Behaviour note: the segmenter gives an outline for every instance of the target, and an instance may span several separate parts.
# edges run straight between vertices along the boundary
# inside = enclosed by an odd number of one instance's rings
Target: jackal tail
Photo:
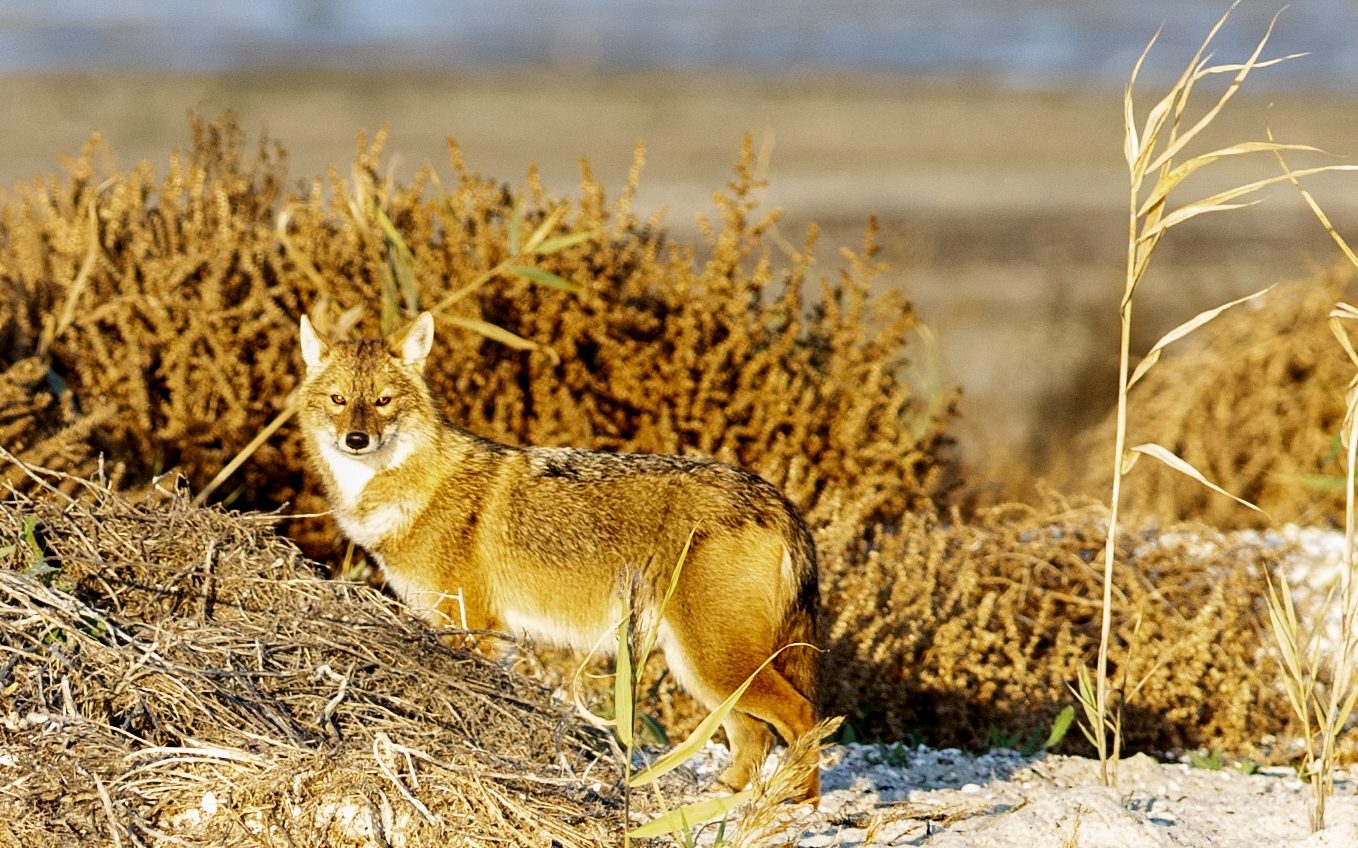
[[[799,526],[794,533],[794,543],[790,552],[793,566],[792,571],[798,578],[797,590],[788,613],[784,618],[778,645],[796,645],[782,651],[773,662],[773,667],[788,680],[797,691],[811,703],[819,716],[821,649],[822,641],[819,600],[818,572],[814,548],[809,533],[804,526]]]

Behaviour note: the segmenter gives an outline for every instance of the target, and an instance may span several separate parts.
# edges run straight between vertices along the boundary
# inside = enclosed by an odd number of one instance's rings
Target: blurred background
[[[0,4],[0,191],[55,172],[98,130],[120,168],[145,160],[162,172],[171,149],[187,144],[187,114],[233,111],[250,134],[266,132],[289,150],[289,172],[300,187],[333,166],[347,171],[358,132],[390,127],[387,158],[401,179],[427,163],[447,174],[446,138],[458,140],[471,170],[520,186],[532,161],[554,194],[574,193],[582,157],[611,189],[622,185],[638,140],[648,149],[637,206],[644,215],[659,210],[678,239],[696,238],[695,217],[727,179],[743,133],[752,131],[769,179],[768,204],[786,212],[779,232],[797,246],[811,220],[822,226],[821,269],[832,274],[840,246],[858,246],[869,215],[878,217],[889,271],[881,283],[914,301],[937,342],[918,345],[921,378],[963,387],[961,437],[964,454],[997,477],[1040,467],[1053,446],[1106,412],[1111,402],[1127,200],[1122,147],[1122,88],[1146,41],[1162,30],[1139,83],[1141,115],[1180,71],[1227,4],[1216,0],[837,0],[470,0],[466,1],[236,0],[226,4],[167,0],[3,0]],[[1181,227],[1166,241],[1148,280],[1137,336],[1140,348],[1198,311],[1275,281],[1309,276],[1336,260],[1335,250],[1289,188],[1255,208]],[[1358,151],[1358,5],[1349,0],[1294,0],[1280,17],[1264,55],[1311,54],[1252,75],[1207,142],[1228,143],[1273,135],[1349,157]],[[1244,60],[1282,3],[1245,0],[1213,45],[1217,61]],[[1342,230],[1358,234],[1358,191],[1340,175],[1311,185]],[[1184,201],[1228,181],[1271,176],[1277,164],[1262,159],[1227,162],[1217,179],[1184,186]]]

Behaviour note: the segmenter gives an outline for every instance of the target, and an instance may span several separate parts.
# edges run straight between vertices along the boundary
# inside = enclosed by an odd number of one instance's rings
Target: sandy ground
[[[920,845],[935,848],[1203,848],[1337,848],[1358,845],[1358,790],[1351,774],[1342,774],[1327,805],[1325,828],[1312,834],[1308,821],[1310,790],[1289,767],[1265,767],[1249,775],[1231,765],[1212,770],[1181,763],[1161,763],[1141,754],[1120,761],[1116,789],[1099,785],[1097,760],[1053,755],[1028,757],[1001,748],[976,757],[954,749],[937,750],[924,747],[847,745],[828,749],[823,777],[823,797],[818,810],[789,807],[782,839],[801,848]],[[697,771],[703,778],[714,773],[726,750],[713,744]],[[716,834],[715,824],[702,831],[709,839]]]
[[[447,174],[446,137],[458,139],[473,170],[521,185],[530,160],[539,163],[546,185],[565,196],[575,191],[582,156],[609,187],[621,186],[638,140],[649,149],[638,209],[667,211],[667,222],[680,238],[695,238],[694,218],[729,175],[742,132],[754,132],[767,165],[769,204],[786,210],[781,232],[796,245],[812,219],[823,227],[821,268],[832,274],[838,246],[857,246],[868,215],[879,216],[889,271],[881,285],[905,291],[937,334],[941,378],[964,389],[962,447],[988,477],[1004,477],[1109,407],[1116,345],[1116,312],[1125,240],[1125,180],[1121,149],[1120,91],[1031,92],[926,83],[897,78],[796,76],[770,80],[709,74],[604,76],[553,69],[481,74],[309,72],[192,76],[35,76],[0,78],[0,187],[53,171],[96,130],[101,130],[123,167],[145,159],[163,168],[168,150],[186,140],[185,115],[233,110],[250,133],[264,130],[288,146],[292,173],[300,180],[351,160],[356,132],[390,126],[388,152],[398,178],[427,163]],[[1142,347],[1196,312],[1281,279],[1308,276],[1338,256],[1292,195],[1283,191],[1265,206],[1187,227],[1165,242],[1142,296],[1137,336]],[[1305,141],[1338,153],[1350,153],[1358,102],[1275,92],[1252,99],[1247,92],[1230,105],[1213,140],[1223,143],[1264,136],[1266,124],[1281,139]],[[1341,226],[1358,231],[1358,191],[1333,178],[1315,188]],[[1227,161],[1220,179],[1188,190],[1205,193],[1227,180],[1271,175],[1272,162]],[[922,368],[935,367],[921,346]]]

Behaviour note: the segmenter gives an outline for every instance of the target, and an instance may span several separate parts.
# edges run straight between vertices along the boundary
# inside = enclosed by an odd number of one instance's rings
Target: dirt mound
[[[1268,517],[1242,507],[1158,463],[1140,463],[1123,482],[1123,505],[1131,511],[1172,520],[1193,519],[1224,528],[1289,522],[1343,524],[1342,455],[1337,438],[1345,412],[1345,391],[1354,369],[1328,327],[1327,316],[1335,302],[1350,297],[1355,273],[1346,266],[1312,280],[1286,284],[1263,297],[1258,306],[1232,309],[1169,351],[1130,393],[1129,445],[1152,441],[1169,448],[1227,490],[1259,505]],[[1051,478],[1062,489],[1106,498],[1110,489],[1115,423],[1112,414],[1074,442]]]
[[[392,601],[363,585],[320,579],[293,544],[271,533],[272,517],[190,507],[182,492],[156,491],[142,501],[129,501],[99,484],[24,471],[43,498],[13,496],[0,504],[0,640],[5,656],[0,665],[0,756],[8,776],[0,795],[0,842],[30,846],[175,844],[406,845],[460,841],[480,844],[589,846],[615,842],[623,819],[615,762],[602,735],[572,720],[567,707],[534,684],[479,657],[451,650]],[[75,498],[55,494],[57,482],[67,483]]]

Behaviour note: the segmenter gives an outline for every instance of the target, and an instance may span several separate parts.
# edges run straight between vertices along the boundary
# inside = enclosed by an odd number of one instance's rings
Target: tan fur
[[[607,635],[620,621],[624,593],[633,593],[642,624],[654,621],[685,542],[697,528],[675,592],[659,623],[659,644],[675,679],[710,709],[716,706],[778,649],[793,642],[819,643],[817,570],[811,537],[795,509],[777,489],[751,473],[715,462],[666,456],[614,454],[557,448],[515,448],[480,438],[441,420],[422,374],[433,339],[433,318],[426,312],[395,341],[324,342],[302,317],[301,340],[307,371],[301,390],[301,419],[312,468],[323,478],[335,517],[346,534],[374,554],[393,590],[434,625],[517,632],[557,645],[584,650],[613,643]],[[748,785],[773,742],[767,723],[788,743],[812,727],[816,717],[819,651],[794,646],[761,671],[725,723],[733,758],[721,781],[734,789]],[[812,777],[806,797],[818,795],[820,779]]]

